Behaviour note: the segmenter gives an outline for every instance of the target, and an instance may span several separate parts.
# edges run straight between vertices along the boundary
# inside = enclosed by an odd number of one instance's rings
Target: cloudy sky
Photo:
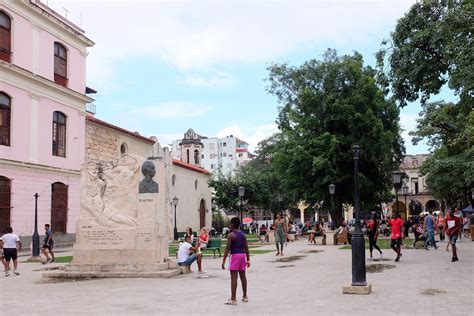
[[[319,58],[327,48],[335,48],[342,54],[356,50],[362,53],[367,64],[374,65],[374,55],[383,39],[388,37],[396,22],[409,8],[413,1],[329,0],[325,1],[275,0],[217,0],[95,1],[43,0],[52,8],[86,30],[86,35],[97,44],[89,50],[87,70],[88,85],[99,91],[96,97],[97,117],[146,136],[156,135],[163,146],[178,138],[190,127],[202,135],[211,136],[237,135],[250,143],[252,149],[264,138],[276,131],[275,121],[278,105],[275,98],[266,92],[267,66],[273,62],[287,62],[296,66],[311,58]],[[426,145],[413,146],[406,133],[413,128],[420,108],[416,103],[402,109],[401,123],[405,129],[407,153],[427,153]]]

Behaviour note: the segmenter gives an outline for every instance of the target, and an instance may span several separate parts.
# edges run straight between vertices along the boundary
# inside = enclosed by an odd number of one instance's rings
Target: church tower
[[[201,156],[203,148],[203,145],[201,141],[201,136],[194,132],[194,130],[190,128],[184,135],[184,137],[179,144],[181,148],[181,161],[197,166],[201,166]]]

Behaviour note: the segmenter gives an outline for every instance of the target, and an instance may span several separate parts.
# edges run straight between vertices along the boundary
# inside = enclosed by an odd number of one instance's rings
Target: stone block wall
[[[86,147],[85,155],[85,159],[87,162],[90,161],[103,160],[107,161],[117,159],[120,154],[117,134],[112,131],[112,130],[99,125],[92,122],[86,121],[86,139],[85,143]]]

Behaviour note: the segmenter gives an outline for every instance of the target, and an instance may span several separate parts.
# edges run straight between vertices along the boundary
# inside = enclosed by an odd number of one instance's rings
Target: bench
[[[216,250],[219,254],[219,257],[221,257],[221,252],[220,252],[222,240],[217,238],[216,239],[212,238],[211,240],[210,238],[206,248],[202,248],[201,251],[210,251],[212,250],[214,254],[214,258],[216,258]]]

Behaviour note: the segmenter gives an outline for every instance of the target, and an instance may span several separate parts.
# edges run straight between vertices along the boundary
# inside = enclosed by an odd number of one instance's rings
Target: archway
[[[414,200],[410,202],[409,206],[411,211],[411,215],[413,216],[417,216],[422,212],[423,208],[422,204],[417,200]]]
[[[205,219],[206,207],[206,203],[204,199],[201,199],[200,204],[199,210],[200,216],[200,228],[204,227],[206,226]]]
[[[435,200],[430,200],[426,202],[425,207],[425,208],[427,212],[431,210],[431,211],[435,211],[440,210],[440,206],[438,202]]]
[[[401,201],[397,201],[399,202],[394,202],[391,207],[392,213],[397,212],[399,213],[401,218],[406,219],[406,208],[405,204]]]
[[[7,227],[12,226],[10,225],[11,215],[11,180],[5,177],[0,176],[0,234],[3,234]]]
[[[55,232],[59,232],[66,233],[67,228],[68,208],[68,186],[60,182],[52,183],[51,202],[51,229]]]

